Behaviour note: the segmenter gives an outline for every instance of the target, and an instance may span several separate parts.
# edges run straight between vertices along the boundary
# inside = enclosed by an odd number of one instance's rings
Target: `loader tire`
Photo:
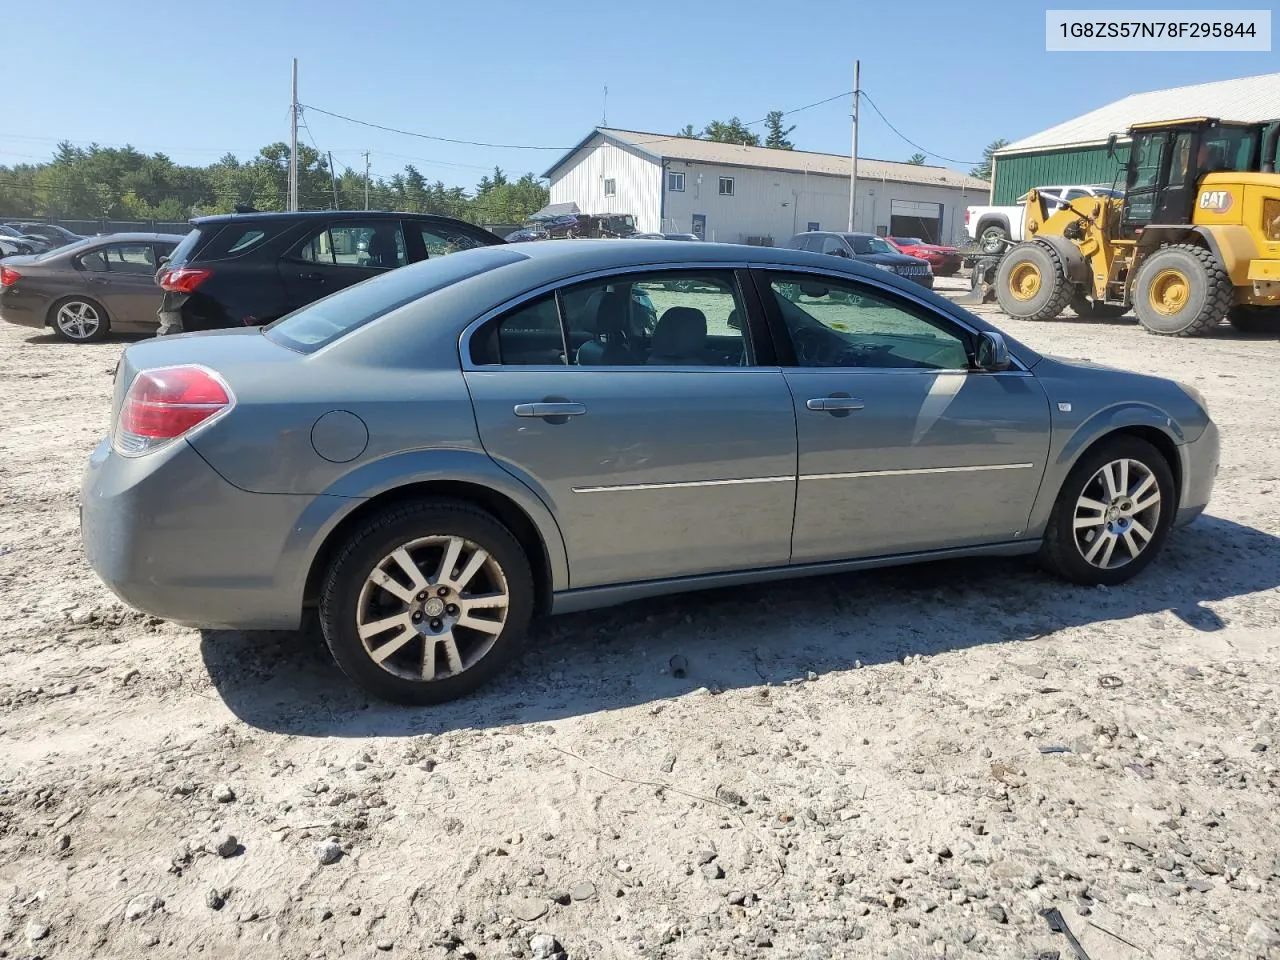
[[[997,299],[1002,310],[1010,316],[1018,319],[1038,321],[1055,319],[1073,296],[1073,288],[1067,278],[1064,264],[1056,251],[1046,244],[1032,241],[1016,244],[1000,262],[995,283]]]
[[[1131,297],[1139,321],[1149,333],[1165,336],[1193,337],[1206,335],[1221,323],[1231,307],[1234,291],[1230,278],[1214,254],[1207,249],[1190,244],[1173,244],[1160,249],[1148,257],[1138,269]]]
[[[1083,294],[1077,294],[1070,302],[1069,306],[1072,312],[1080,319],[1106,322],[1120,318],[1130,310],[1128,306],[1116,304],[1099,303],[1091,300]]]

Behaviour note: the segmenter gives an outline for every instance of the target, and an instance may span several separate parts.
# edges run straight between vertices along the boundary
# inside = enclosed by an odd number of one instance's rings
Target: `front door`
[[[706,240],[706,214],[692,214],[692,232],[697,236],[699,240]]]
[[[469,340],[466,375],[484,448],[492,458],[539,493],[553,511],[565,540],[573,588],[787,564],[789,558],[795,490],[795,428],[790,395],[779,367],[759,364],[758,320],[749,322],[737,278],[731,270],[703,270],[696,273],[630,273],[571,286],[523,304],[485,325]]]
[[[1023,536],[1048,453],[1049,413],[1047,397],[1034,378],[1022,371],[991,373],[971,370],[972,335],[962,327],[894,293],[858,281],[813,274],[760,273],[759,287],[777,327],[794,352],[794,366],[783,367],[794,401],[798,435],[798,477],[793,563],[876,556],[1015,540]]]
[[[279,268],[286,293],[286,313],[359,282],[408,263],[404,234],[399,220],[341,220],[320,226],[280,259]]]

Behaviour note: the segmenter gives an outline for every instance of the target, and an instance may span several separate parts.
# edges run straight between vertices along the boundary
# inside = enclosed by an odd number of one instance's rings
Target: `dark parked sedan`
[[[929,261],[903,254],[884,239],[873,234],[812,231],[793,236],[787,244],[790,248],[855,260],[908,279],[929,289],[933,287],[934,277]]]
[[[26,222],[9,222],[7,226],[25,235],[39,238],[49,243],[51,249],[77,242],[86,238],[55,224],[50,224]]]
[[[205,627],[293,629],[312,605],[337,663],[355,680],[382,697],[422,703],[450,699],[473,689],[515,658],[527,623],[537,613],[579,610],[680,591],[955,556],[1038,554],[1044,565],[1076,584],[1119,584],[1154,560],[1171,529],[1197,518],[1208,502],[1218,462],[1218,434],[1197,391],[1172,381],[1043,357],[930,291],[854,261],[781,249],[710,243],[568,240],[470,250],[396,270],[312,304],[265,328],[152,339],[127,347],[117,370],[110,434],[91,456],[81,491],[85,554],[96,573],[125,601],[154,615]]]
[[[123,233],[87,239],[34,256],[6,258],[0,266],[0,321],[37,328],[50,327],[62,339],[73,342],[88,342],[103,339],[109,332],[154,331],[158,325],[157,312],[163,294],[155,279],[158,262],[173,251],[182,238],[173,234]]]

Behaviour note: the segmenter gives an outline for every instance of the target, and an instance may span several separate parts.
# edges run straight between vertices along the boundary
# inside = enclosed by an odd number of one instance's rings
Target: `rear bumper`
[[[38,302],[35,297],[17,295],[7,290],[0,294],[0,321],[16,325],[38,328],[46,327],[47,311],[47,304],[42,301]]]
[[[183,440],[140,458],[121,457],[105,439],[91,455],[81,485],[81,529],[85,553],[93,570],[112,591],[130,606],[155,616],[196,627],[243,629],[295,629],[300,621],[303,583],[310,554],[296,542],[299,520],[318,497],[250,494],[226,482]]]
[[[1182,446],[1183,462],[1182,489],[1179,508],[1174,520],[1174,526],[1184,526],[1192,522],[1204,512],[1210,500],[1220,463],[1220,438],[1217,426],[1211,420],[1203,433],[1194,441]]]

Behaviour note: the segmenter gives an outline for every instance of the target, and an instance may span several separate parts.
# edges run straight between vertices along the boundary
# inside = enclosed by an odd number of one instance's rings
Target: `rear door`
[[[104,304],[113,325],[154,325],[156,312],[162,293],[155,280],[157,259],[153,245],[149,241],[110,243],[97,251],[100,259],[94,258],[93,266],[104,265],[106,270],[93,270],[87,275],[90,293]]]
[[[372,219],[365,221],[348,219],[327,222],[317,226],[281,258],[279,266],[287,301],[285,312],[291,311],[351,285],[409,263],[403,226],[400,220]]]
[[[538,491],[554,512],[565,540],[573,588],[784,565],[789,559],[795,491],[796,438],[790,394],[739,280],[731,269],[667,272],[651,269],[595,279],[534,298],[481,325],[464,346],[464,367],[482,443],[493,459]]]

